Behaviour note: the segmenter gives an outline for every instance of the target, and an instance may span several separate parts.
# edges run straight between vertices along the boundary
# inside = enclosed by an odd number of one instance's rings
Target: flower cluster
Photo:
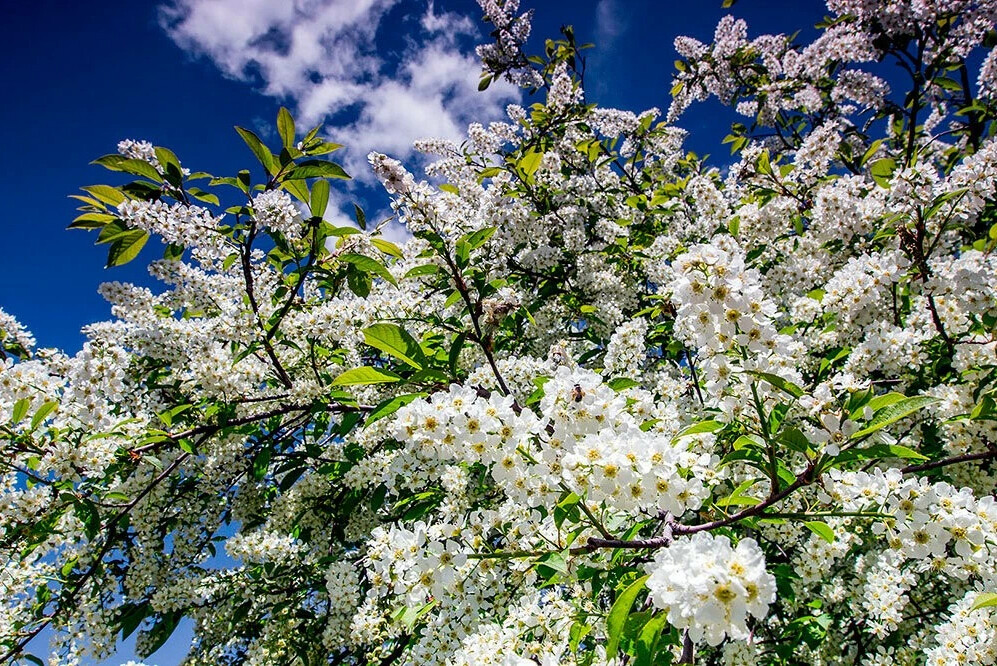
[[[671,625],[688,631],[693,641],[705,640],[709,645],[718,645],[727,637],[742,640],[748,637],[747,619],[749,615],[759,619],[764,618],[776,597],[775,577],[765,570],[765,558],[757,543],[751,539],[742,539],[734,548],[726,536],[717,537],[701,532],[687,538],[680,538],[658,552],[648,568],[650,574],[647,585],[653,605],[666,611]]]

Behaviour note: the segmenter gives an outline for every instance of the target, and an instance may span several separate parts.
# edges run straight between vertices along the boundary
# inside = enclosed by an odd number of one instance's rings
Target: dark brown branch
[[[997,451],[987,451],[979,453],[960,455],[916,465],[907,466],[901,470],[905,473],[910,473],[926,471],[948,466],[954,464],[991,459],[997,456]]]

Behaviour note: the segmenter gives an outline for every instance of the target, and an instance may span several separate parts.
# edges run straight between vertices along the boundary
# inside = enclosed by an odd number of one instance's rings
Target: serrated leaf
[[[80,188],[87,192],[102,203],[117,206],[124,202],[127,198],[119,189],[106,185],[92,185]]]
[[[887,458],[897,458],[926,461],[928,458],[922,454],[914,450],[907,447],[897,445],[875,444],[875,445],[863,448],[854,448],[843,451],[836,457],[836,461],[843,462],[861,460]]]
[[[892,175],[897,165],[895,160],[891,158],[882,158],[870,164],[870,174],[878,185],[885,188],[889,188]]]
[[[30,426],[30,430],[34,431],[57,406],[59,403],[55,401],[48,401],[43,404],[36,412],[33,417]]]
[[[898,403],[907,398],[904,394],[896,392],[892,392],[886,394],[874,397],[866,405],[875,412],[892,404]]]
[[[366,230],[367,225],[366,222],[366,217],[364,212],[362,208],[354,202],[354,209],[355,217],[358,227],[362,230]],[[400,254],[397,256],[401,256]]]
[[[393,285],[397,286],[397,282],[385,265],[379,261],[368,256],[354,253],[346,253],[339,256],[340,260],[351,264],[365,273],[378,275]]]
[[[425,265],[417,266],[407,271],[403,277],[403,279],[420,276],[436,274],[442,269],[436,264],[427,264]]]
[[[137,256],[148,240],[150,235],[146,230],[136,229],[124,232],[115,238],[109,250],[108,255],[107,266],[109,267],[122,265],[131,261]]]
[[[372,245],[373,245],[382,252],[400,259],[403,258],[403,254],[400,248],[396,244],[381,238],[371,238],[370,240]]]
[[[273,450],[268,446],[264,446],[254,458],[252,467],[253,471],[253,477],[257,480],[263,479],[267,474],[272,457]]]
[[[765,381],[777,389],[782,391],[790,395],[795,398],[799,398],[806,393],[803,389],[792,382],[772,373],[753,371],[748,373]]]
[[[307,204],[310,202],[310,195],[306,182],[299,180],[283,180],[281,183],[281,187],[289,192],[302,203]]]
[[[156,146],[154,150],[158,162],[168,181],[175,186],[181,186],[183,177],[181,166],[178,158],[172,151],[165,147]]]
[[[277,128],[283,144],[284,148],[290,148],[294,145],[295,133],[295,124],[292,116],[288,110],[283,106],[278,110],[277,121]]]
[[[981,593],[976,599],[970,610],[975,610],[987,607],[992,607],[997,606],[997,594],[993,593]]]
[[[460,354],[467,336],[466,333],[459,333],[454,339],[450,347],[448,354],[448,366],[452,375],[456,376],[458,372],[459,360]]]
[[[725,424],[712,420],[705,420],[689,426],[685,428],[676,435],[674,439],[678,439],[684,437],[695,434],[706,433],[710,433],[722,429]]]
[[[659,612],[644,624],[637,638],[636,645],[636,654],[632,666],[652,666],[655,662],[654,658],[657,651],[657,645],[662,632],[667,623],[667,613]]]
[[[426,365],[426,358],[418,342],[406,331],[398,325],[387,323],[379,323],[362,330],[366,344],[376,348],[400,360],[419,371]]]
[[[531,176],[536,171],[540,164],[543,156],[542,154],[534,151],[529,151],[518,160],[517,165],[527,176]]]
[[[820,521],[808,521],[803,524],[815,534],[829,543],[833,543],[835,540],[835,533],[827,523]]]
[[[235,128],[238,133],[269,174],[275,173],[275,166],[272,153],[270,151],[256,134],[250,130],[236,126]]]
[[[111,155],[106,155],[93,161],[92,164],[99,164],[110,170],[114,171],[123,172],[147,178],[157,183],[162,181],[162,176],[153,166],[146,161],[132,158],[128,158],[122,155],[113,154]]]
[[[427,396],[426,393],[419,392],[397,396],[381,402],[367,416],[364,426],[365,428],[377,421],[393,414],[401,408],[419,398]]]
[[[926,406],[939,400],[929,396],[915,396],[898,401],[883,408],[876,412],[873,418],[866,427],[854,433],[850,438],[855,439],[869,435],[914,413]]]
[[[623,630],[626,624],[626,620],[638,595],[643,589],[649,575],[644,575],[633,582],[617,596],[607,616],[606,624],[607,628],[606,659],[611,660],[618,651]]]
[[[312,178],[329,178],[350,179],[350,177],[341,166],[332,162],[320,160],[307,160],[300,163],[288,173],[286,179],[290,180]]]
[[[29,398],[21,398],[15,402],[12,410],[11,423],[16,424],[23,420],[27,413],[31,402]]]
[[[71,229],[100,229],[116,219],[113,215],[105,213],[89,212],[81,215],[74,219],[67,227]]]
[[[472,251],[479,248],[493,236],[497,229],[494,227],[487,227],[476,231],[466,237],[467,242],[469,247]]]
[[[313,217],[319,218],[323,217],[329,202],[330,192],[330,186],[328,180],[318,180],[312,186],[310,197],[310,210]]]
[[[619,392],[631,388],[640,387],[641,383],[630,378],[623,377],[619,377],[611,380],[606,384],[615,391]]]
[[[331,384],[338,386],[357,385],[368,385],[388,383],[394,383],[401,380],[400,376],[392,372],[383,369],[365,366],[348,370],[338,376]]]

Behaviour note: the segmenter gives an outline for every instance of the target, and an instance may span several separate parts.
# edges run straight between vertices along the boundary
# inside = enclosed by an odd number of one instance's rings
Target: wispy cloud
[[[469,44],[477,37],[477,25],[467,17],[451,12],[436,12],[432,3],[404,0],[173,0],[161,8],[161,24],[173,40],[188,53],[209,58],[225,76],[253,83],[264,93],[292,105],[303,124],[333,120],[332,138],[348,147],[341,158],[354,175],[366,181],[365,155],[373,149],[404,159],[412,156],[412,141],[424,138],[460,139],[469,121],[498,118],[506,104],[519,99],[520,91],[497,82],[484,93],[478,92],[478,63]],[[407,10],[404,39],[378,33]]]
[[[610,49],[623,34],[627,27],[627,19],[622,10],[618,0],[599,0],[596,7],[595,25],[596,29],[596,45],[601,49]]]

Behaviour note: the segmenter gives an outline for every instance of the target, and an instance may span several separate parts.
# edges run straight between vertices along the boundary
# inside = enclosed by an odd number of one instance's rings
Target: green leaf
[[[372,287],[372,280],[369,274],[361,271],[352,266],[350,266],[347,272],[347,284],[351,291],[361,298],[366,298],[369,294]]]
[[[27,414],[31,400],[28,398],[22,398],[14,403],[11,419],[11,423],[16,424],[22,421]]]
[[[312,178],[329,178],[350,179],[350,177],[339,165],[329,161],[317,160],[307,160],[300,163],[287,174],[286,179],[290,180]]]
[[[358,227],[362,230],[366,230],[367,226],[365,213],[361,207],[354,202],[354,209],[355,217]],[[398,256],[401,257],[400,253]]]
[[[780,441],[792,450],[802,453],[807,453],[810,449],[810,442],[802,432],[798,428],[790,427],[783,430],[780,437]]]
[[[898,421],[918,411],[928,405],[938,401],[937,398],[926,396],[914,396],[893,403],[877,411],[866,427],[854,433],[851,438],[855,439],[866,436]]]
[[[328,180],[318,180],[312,186],[310,198],[310,210],[313,217],[320,218],[324,217],[325,212],[328,205],[330,194],[330,186]]]
[[[863,448],[852,448],[841,452],[835,459],[840,462],[845,462],[859,460],[890,458],[896,458],[918,460],[926,461],[928,458],[920,453],[907,447],[897,445],[875,444],[875,445]]]
[[[517,162],[517,166],[529,177],[537,170],[541,162],[543,156],[542,154],[531,150],[523,155]]]
[[[970,610],[975,610],[987,607],[992,607],[997,606],[997,594],[991,593],[981,593],[976,599],[976,600]]]
[[[365,366],[348,370],[338,376],[332,383],[335,386],[358,385],[369,385],[387,383],[394,383],[401,380],[400,376],[392,372],[383,369]]]
[[[343,147],[343,144],[341,144],[330,142],[322,142],[309,148],[307,151],[309,155],[321,155],[333,152]]]
[[[440,272],[441,270],[440,266],[433,264],[427,264],[414,267],[404,274],[403,279],[420,276],[428,275],[432,275]]]
[[[82,214],[76,218],[67,226],[71,229],[98,229],[103,227],[116,219],[113,215],[105,213],[90,212]]]
[[[107,264],[108,267],[123,265],[133,260],[138,254],[144,246],[150,235],[147,231],[139,229],[135,229],[123,233],[116,237],[109,249]]]
[[[284,148],[290,148],[294,146],[295,132],[295,123],[292,116],[288,110],[283,106],[278,110],[277,121],[277,126],[278,132],[281,137]]]
[[[641,387],[640,383],[632,379],[624,377],[619,377],[611,380],[606,384],[615,391],[619,392],[630,388]]]
[[[719,506],[742,505],[748,505],[752,506],[762,502],[758,498],[744,494],[752,487],[761,480],[757,478],[752,478],[741,483],[728,497],[717,500],[716,503]]]
[[[667,614],[664,612],[659,612],[645,623],[638,636],[636,643],[636,656],[632,666],[651,666],[655,663],[654,658],[657,651],[657,646],[663,629],[667,623]]]
[[[101,230],[95,243],[98,244],[102,244],[111,242],[129,231],[120,220],[117,219],[106,224]]]
[[[30,430],[34,431],[57,406],[59,403],[55,401],[47,401],[37,411],[33,417],[30,426]]]
[[[273,155],[258,136],[250,130],[236,126],[235,129],[268,173],[272,175],[276,172]]]
[[[835,533],[827,523],[820,521],[808,521],[803,524],[814,533],[829,543],[833,543],[835,540]]]
[[[497,229],[494,227],[487,227],[474,232],[466,237],[467,243],[472,251],[479,248],[493,236]]]
[[[404,257],[402,251],[396,244],[381,238],[375,238],[370,239],[372,245],[373,245],[382,252],[400,259]]]
[[[286,179],[281,182],[281,187],[291,193],[296,198],[303,203],[308,204],[310,200],[310,197],[307,185],[304,181],[298,180],[286,180]]]
[[[73,502],[75,509],[75,514],[82,524],[88,539],[92,540],[100,530],[101,524],[99,514],[95,505],[88,500],[82,499],[78,499]]]
[[[80,188],[90,194],[99,201],[109,205],[118,206],[126,200],[126,196],[117,188],[106,185],[93,185]]]
[[[271,461],[273,452],[270,446],[266,446],[260,450],[253,460],[253,476],[257,481],[265,478]]]
[[[397,286],[397,282],[385,265],[375,259],[364,255],[353,253],[346,253],[339,256],[340,260],[354,265],[358,269],[369,274],[375,274],[381,277],[393,285]]]
[[[621,636],[632,607],[638,595],[643,589],[649,575],[644,575],[635,581],[619,594],[611,607],[606,620],[607,629],[606,660],[612,659],[618,651]]]
[[[175,154],[167,148],[158,146],[154,148],[157,160],[168,182],[173,185],[178,187],[182,185],[183,175],[179,160]]]
[[[362,330],[367,344],[388,354],[420,371],[428,362],[418,342],[406,331],[398,325],[387,323],[379,323]]]
[[[685,428],[676,435],[674,439],[678,439],[684,437],[695,434],[704,433],[710,433],[722,429],[725,424],[712,420],[706,420],[689,426]]]
[[[128,158],[121,155],[113,154],[104,156],[92,162],[92,164],[99,164],[110,170],[114,171],[123,172],[147,178],[157,183],[162,181],[162,176],[152,165],[143,160]]]
[[[885,188],[889,188],[893,173],[897,165],[895,160],[891,158],[885,158],[874,161],[870,166],[870,174],[878,185]]]
[[[400,395],[381,402],[367,416],[364,426],[365,428],[377,421],[393,414],[401,408],[419,398],[427,396],[427,393],[415,393]]]
[[[803,396],[805,392],[802,388],[791,382],[775,374],[755,371],[749,371],[750,374],[770,384],[774,387],[796,398]]]
[[[220,202],[219,198],[213,193],[209,192],[197,187],[189,187],[187,191],[194,199],[218,206]]]
[[[456,376],[458,372],[459,357],[468,334],[462,332],[455,337],[450,347],[448,354],[448,366],[452,375]]]
[[[893,392],[874,397],[865,405],[871,408],[875,412],[885,407],[902,401],[908,397],[903,394],[896,392]]]

